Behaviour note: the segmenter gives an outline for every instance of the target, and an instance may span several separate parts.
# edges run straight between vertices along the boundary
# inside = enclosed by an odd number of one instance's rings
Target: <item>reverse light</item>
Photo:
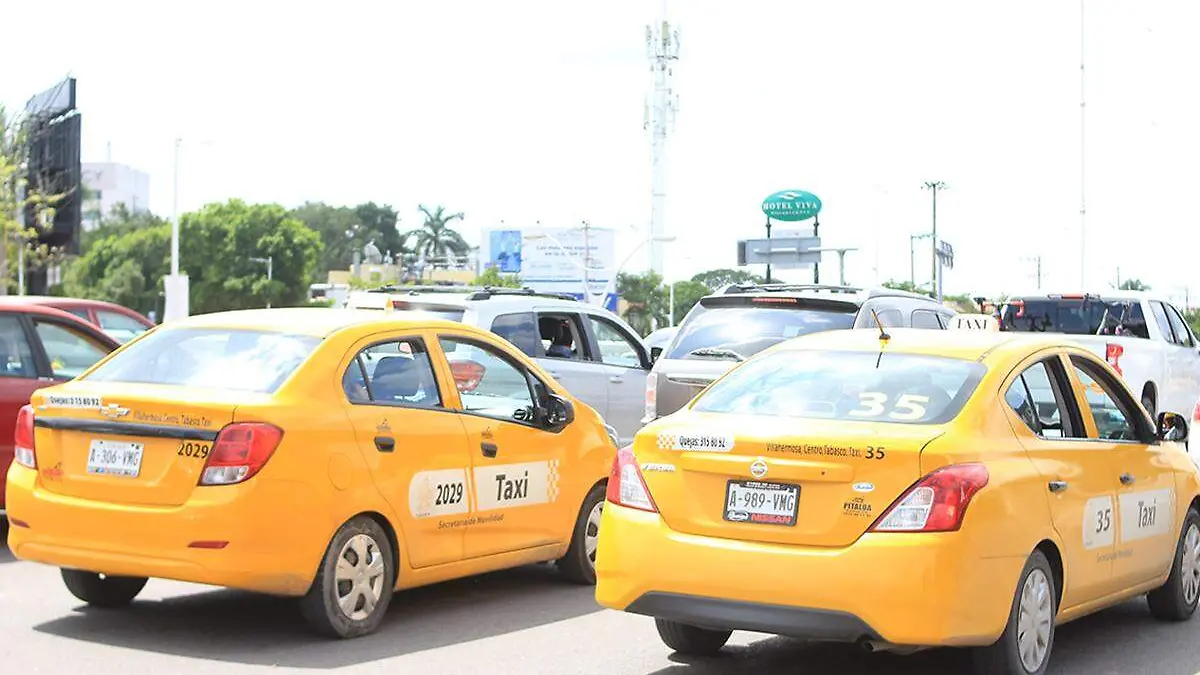
[[[1107,343],[1105,353],[1106,361],[1118,374],[1123,375],[1119,362],[1123,355],[1124,349],[1122,345],[1114,343]]]
[[[233,423],[223,428],[219,433],[207,460],[199,481],[199,485],[228,485],[244,482],[258,473],[272,456],[282,439],[283,431],[273,425],[262,423]]]
[[[35,446],[34,410],[32,405],[26,404],[19,410],[14,431],[14,462],[31,469],[37,469]]]
[[[872,528],[875,532],[940,532],[957,531],[961,526],[967,509],[974,495],[989,483],[989,475],[985,465],[977,463],[970,463],[947,466],[930,473],[915,484],[894,504],[886,511]]]
[[[611,503],[630,508],[656,513],[658,510],[645,483],[630,446],[618,450],[607,486],[606,500]]]
[[[657,418],[657,395],[658,373],[652,371],[647,375],[645,387],[644,414],[641,424],[646,424]]]
[[[467,393],[475,390],[478,386],[486,371],[485,367],[474,361],[451,361],[450,366],[453,378],[460,393]]]

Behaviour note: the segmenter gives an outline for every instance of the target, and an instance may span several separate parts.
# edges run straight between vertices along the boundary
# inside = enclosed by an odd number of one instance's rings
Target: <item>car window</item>
[[[74,378],[81,374],[109,353],[109,348],[78,330],[53,322],[35,319],[36,332],[50,363],[52,376],[58,378]]]
[[[893,308],[876,308],[874,311],[880,322],[886,327],[904,327],[904,323],[903,316],[900,310]],[[875,320],[872,316],[872,322]]]
[[[436,408],[443,405],[429,354],[423,341],[418,338],[409,338],[373,345],[359,352],[349,366],[343,376],[343,389],[349,400],[355,403],[374,403]]]
[[[475,414],[500,420],[530,423],[534,418],[534,400],[526,371],[513,363],[497,349],[479,343],[459,338],[440,336],[439,342],[447,357],[464,410]]]
[[[66,308],[65,311],[86,321],[91,323],[92,319],[87,308],[76,307]]]
[[[589,315],[589,319],[592,325],[600,351],[600,359],[604,364],[636,368],[642,368],[642,359],[640,350],[632,340],[616,326],[610,322],[595,316]]]
[[[123,351],[88,375],[88,380],[197,387],[272,393],[305,361],[321,341],[318,337],[269,331],[211,328],[174,328],[164,327],[125,347]]]
[[[1158,301],[1150,301],[1151,310],[1165,342],[1175,343],[1176,339],[1169,319],[1162,303]]]
[[[105,310],[97,310],[97,315],[100,327],[105,330],[109,330],[129,332],[135,334],[139,334],[146,331],[147,327],[141,322],[133,318],[121,313]]]
[[[1194,347],[1195,344],[1184,320],[1174,306],[1168,304],[1164,304],[1167,314],[1168,319],[1173,329],[1176,339],[1176,344],[1187,347]]]
[[[32,350],[19,318],[13,315],[2,315],[0,321],[0,356],[3,360],[3,368],[0,372],[0,376],[18,378],[37,378],[37,373]]]
[[[538,326],[542,347],[546,357],[561,359],[585,360],[589,357],[585,344],[583,329],[577,314],[556,314],[544,313],[538,315]]]
[[[794,337],[822,331],[853,328],[858,307],[849,304],[833,306],[829,303],[809,303],[804,300],[784,297],[726,298],[705,298],[687,316],[670,348],[668,359],[737,359],[730,356],[747,358],[769,347]]]
[[[1044,438],[1061,438],[1074,435],[1063,432],[1066,418],[1064,404],[1052,382],[1047,361],[1042,361],[1028,368],[1019,375],[1005,394],[1006,401],[1033,433]]]
[[[1134,441],[1138,440],[1132,409],[1121,403],[1121,398],[1097,375],[1095,365],[1073,356],[1072,361],[1075,373],[1085,390],[1087,402],[1097,428],[1098,438],[1108,440]]]
[[[912,328],[940,330],[944,328],[938,314],[935,311],[918,309],[913,311],[910,319]]]
[[[1001,330],[1016,332],[1048,332],[1075,335],[1114,335],[1147,339],[1150,335],[1140,301],[1118,298],[1045,296],[1010,300],[1001,313]]]
[[[696,398],[692,408],[697,411],[870,422],[887,422],[911,424],[941,424],[957,415],[986,371],[986,366],[974,361],[944,357],[896,353],[852,352],[817,350],[786,350],[761,356],[733,370]]]
[[[511,343],[528,356],[535,358],[545,356],[545,351],[538,330],[536,314],[530,312],[498,315],[493,321],[491,331]]]

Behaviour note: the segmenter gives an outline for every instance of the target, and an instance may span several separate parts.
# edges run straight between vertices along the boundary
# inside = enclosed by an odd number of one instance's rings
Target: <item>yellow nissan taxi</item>
[[[1082,348],[1055,339],[986,331],[857,330],[815,334],[787,341],[744,362],[700,393],[685,409],[645,426],[615,460],[602,516],[596,596],[602,606],[654,617],[664,644],[682,653],[711,654],[721,649],[734,629],[861,644],[868,649],[902,651],[937,646],[973,647],[979,673],[1030,675],[1046,672],[1057,625],[1145,593],[1154,617],[1175,622],[1192,617],[1200,590],[1200,479],[1184,448],[1188,427],[1182,415],[1163,413],[1153,422],[1110,366]]]
[[[301,611],[317,631],[335,637],[355,637],[377,628],[395,590],[534,562],[555,561],[568,579],[591,585],[605,482],[617,448],[613,433],[593,410],[575,400],[531,360],[493,334],[460,323],[387,313],[323,309],[275,309],[208,314],[166,324],[133,341],[70,383],[37,391],[19,416],[15,433],[16,459],[8,474],[9,547],[19,559],[59,566],[68,591],[89,604],[110,607],[130,603],[150,578],[165,578],[299,597]]]

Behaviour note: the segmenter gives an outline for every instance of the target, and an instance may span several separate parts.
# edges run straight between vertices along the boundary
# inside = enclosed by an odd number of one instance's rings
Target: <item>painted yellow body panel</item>
[[[14,463],[8,474],[9,547],[19,559],[110,574],[172,579],[286,595],[307,593],[327,546],[342,523],[365,513],[384,523],[400,555],[396,588],[406,588],[528,563],[557,559],[566,552],[585,494],[607,477],[616,451],[598,414],[567,392],[535,363],[495,334],[456,322],[394,319],[391,314],[320,309],[281,309],[205,315],[158,328],[156,332],[192,327],[276,331],[321,338],[311,355],[273,394],[88,381],[86,377],[38,392],[31,400],[38,416],[102,423],[107,419],[100,409],[46,406],[51,396],[94,397],[129,408],[124,422],[180,426],[213,434],[231,422],[267,422],[284,430],[281,444],[260,472],[242,484],[197,486],[205,461],[200,453],[186,457],[180,439],[138,437],[146,446],[138,478],[90,475],[84,466],[91,438],[123,438],[114,432],[36,428],[37,471]],[[534,374],[552,393],[573,402],[577,419],[557,434],[524,424],[465,412],[438,337],[468,339],[499,352]],[[343,374],[363,347],[405,338],[425,340],[443,407],[436,409],[350,402],[343,390]],[[517,504],[494,499],[482,505],[477,492],[495,489],[493,477],[507,465],[549,467],[546,493]],[[448,470],[464,477],[466,489],[460,513],[429,512],[423,472]],[[495,459],[481,456],[480,435],[494,438],[499,449]],[[383,432],[396,438],[394,452],[379,452],[374,438]],[[195,548],[192,542],[228,542],[223,548]],[[493,482],[477,485],[477,474]]]
[[[1184,518],[1200,501],[1200,478],[1182,443],[1101,440],[1073,365],[1077,360],[1112,373],[1104,362],[1067,342],[1045,337],[996,332],[918,331],[895,329],[883,344],[875,330],[821,332],[781,343],[746,362],[777,352],[816,350],[898,353],[947,357],[982,363],[987,370],[959,413],[947,423],[930,425],[701,412],[692,405],[643,427],[631,446],[657,513],[608,504],[603,514],[597,562],[597,601],[605,607],[653,615],[669,599],[673,620],[695,615],[694,624],[714,628],[740,628],[773,612],[797,610],[843,622],[834,639],[870,639],[905,646],[972,646],[993,644],[1003,632],[1023,568],[1035,548],[1044,551],[1055,568],[1060,624],[1164,584],[1170,573]],[[973,497],[957,532],[875,532],[871,526],[908,488],[939,467],[980,462],[988,469],[988,484]],[[1063,365],[1088,438],[1043,438],[1032,431],[1005,400],[1006,391],[1028,367],[1046,360]],[[782,526],[725,520],[726,483],[731,480],[773,481],[799,486],[796,524]],[[680,449],[678,438],[686,434],[704,438],[730,437],[730,447],[704,451]],[[808,625],[790,634],[821,639],[820,630]],[[710,391],[747,364],[740,364],[706,389]],[[1136,407],[1136,400],[1113,372],[1113,379]],[[1139,407],[1142,430],[1155,425]],[[1062,492],[1048,489],[1052,480],[1070,485]],[[1156,497],[1157,516],[1146,509]],[[1123,473],[1137,478],[1126,485]]]

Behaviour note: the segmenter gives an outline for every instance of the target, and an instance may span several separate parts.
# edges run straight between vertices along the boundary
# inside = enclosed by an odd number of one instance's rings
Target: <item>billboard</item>
[[[485,267],[496,267],[500,273],[518,275],[526,286],[545,292],[567,293],[583,297],[583,263],[587,260],[589,288],[594,296],[605,293],[607,285],[615,271],[615,230],[588,226],[586,233],[582,227],[564,228],[538,226],[489,228],[484,230],[481,245],[481,258]],[[605,305],[617,306],[615,292],[608,292],[605,299]]]

